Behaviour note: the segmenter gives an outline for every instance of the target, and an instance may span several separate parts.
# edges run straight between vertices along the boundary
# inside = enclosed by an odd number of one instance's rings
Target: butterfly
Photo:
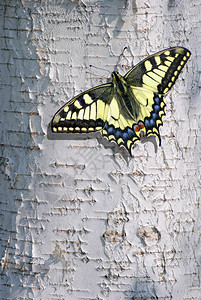
[[[157,136],[159,140],[159,145],[161,145],[161,140],[159,130],[160,126],[163,124],[162,119],[165,114],[165,105],[164,97],[172,87],[190,56],[191,52],[187,49],[182,47],[173,47],[156,53],[144,59],[135,66],[123,77],[117,71],[112,72],[112,82],[100,85],[90,89],[76,96],[59,109],[51,121],[51,129],[53,133],[86,133],[100,131],[104,137],[122,147],[126,148],[128,152],[132,155],[134,144],[143,137],[153,135]]]

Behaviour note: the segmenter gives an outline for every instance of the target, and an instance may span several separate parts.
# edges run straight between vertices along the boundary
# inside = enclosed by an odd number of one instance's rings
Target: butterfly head
[[[126,82],[123,78],[119,73],[114,71],[113,73],[112,71],[112,82],[114,86],[114,87],[117,91],[120,95],[121,93],[121,95],[126,93],[127,91],[127,87]]]

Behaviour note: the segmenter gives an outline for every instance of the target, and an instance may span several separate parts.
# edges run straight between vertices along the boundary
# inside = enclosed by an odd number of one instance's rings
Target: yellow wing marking
[[[64,108],[64,112],[66,112],[66,114],[69,110],[69,106],[67,104]]]
[[[164,63],[166,66],[171,67],[169,66],[173,63],[168,60],[165,60]]]
[[[153,69],[153,72],[157,74],[163,78],[165,74],[165,72],[161,70],[157,69]]]
[[[109,110],[108,113],[108,117],[109,115],[109,114],[115,118],[116,119],[120,118],[119,117],[120,112],[119,110],[119,106],[117,102],[116,98],[113,98],[110,104]]]
[[[83,98],[86,104],[88,104],[88,105],[92,103],[93,101],[93,99],[88,95],[90,94],[85,94],[84,93]]]
[[[151,91],[147,91],[147,89],[139,87],[135,87],[135,89],[133,86],[132,91],[136,99],[141,105],[150,109],[151,109],[153,102],[154,101],[149,101],[154,98],[154,93]]]
[[[96,120],[96,102],[94,102],[91,106],[91,110],[90,119]]]
[[[85,120],[89,120],[90,118],[90,106],[87,106],[84,113],[84,118]]]
[[[150,72],[146,73],[156,81],[159,83],[161,83],[162,77],[156,74],[152,71],[153,72]]]
[[[109,141],[114,140],[115,140],[115,139],[114,135],[109,135],[108,138]]]
[[[119,126],[119,122],[115,120],[112,118],[108,118],[108,122],[110,125],[114,125],[115,128],[118,128]]]
[[[117,144],[123,143],[124,145],[124,140],[121,138],[119,138],[117,142],[119,143]]]
[[[163,53],[167,56],[171,55],[170,54],[170,51],[168,50]]]
[[[78,113],[78,119],[83,120],[84,116],[84,109],[81,109]]]
[[[72,113],[73,112],[69,111],[66,116],[66,120],[70,120],[71,118]]]
[[[175,57],[174,57],[168,56],[170,57],[165,58],[172,62],[175,60]]]
[[[127,146],[129,149],[132,143],[131,139],[130,141],[129,139],[127,142]]]
[[[159,119],[155,121],[157,122],[156,123],[157,127],[159,127],[162,123],[163,122]]]
[[[143,80],[143,83],[146,85],[153,87],[154,87],[159,83],[156,83],[156,81],[148,76],[148,75],[144,74],[146,75],[143,75],[143,79],[142,77]]]
[[[145,60],[145,65],[146,71],[148,71],[152,70],[153,66],[149,60],[147,60],[146,62]]]
[[[104,121],[106,121],[108,111],[109,105],[104,103],[101,99],[98,99],[97,102],[97,119],[100,118]]]
[[[167,66],[163,65],[159,65],[158,68],[159,69],[165,72],[167,72],[168,68]]]
[[[74,103],[74,106],[79,109],[83,108],[82,107],[82,106],[77,99]]]
[[[159,56],[155,56],[154,58],[157,65],[160,65],[161,61],[160,57]]]
[[[71,119],[76,120],[77,118],[77,114],[78,113],[74,112],[71,117]]]
[[[156,136],[159,132],[158,129],[155,127],[153,127],[152,132],[155,133],[156,133]]]
[[[138,117],[136,121],[143,120],[144,120],[144,116],[150,117],[151,114],[150,113],[152,110],[152,106],[154,102],[154,92],[148,90],[140,87],[134,87],[136,88],[132,88],[132,91],[135,96],[136,100],[140,105],[140,110],[138,113]]]

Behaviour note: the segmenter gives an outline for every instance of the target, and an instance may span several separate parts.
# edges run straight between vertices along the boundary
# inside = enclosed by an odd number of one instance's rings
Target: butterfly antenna
[[[128,49],[128,47],[126,45],[123,49],[121,54],[120,55],[121,58],[123,56],[126,49]]]
[[[101,70],[108,72],[111,74],[111,72],[109,70],[102,68],[91,65],[88,66]]]

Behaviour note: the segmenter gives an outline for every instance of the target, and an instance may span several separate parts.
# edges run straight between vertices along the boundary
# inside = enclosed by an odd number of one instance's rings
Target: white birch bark
[[[201,29],[201,1],[152,0],[82,1],[55,0],[47,1],[10,0],[0,2],[1,66],[0,112],[1,132],[1,218],[1,270],[0,291],[1,299],[161,299],[201,299],[200,275],[200,232],[201,224],[200,201],[200,131],[201,103],[200,94],[201,50],[200,35]],[[90,64],[112,71],[117,70],[123,75],[135,64],[148,55],[168,47],[177,45],[186,47],[192,51],[192,56],[166,100],[167,108],[161,133],[162,143],[161,147],[152,139],[145,143],[138,143],[134,151],[134,157],[127,159],[112,145],[96,137],[85,140],[72,138],[51,140],[47,136],[47,127],[54,113],[69,99],[84,90],[107,81],[108,72],[89,68]],[[121,57],[122,50],[126,45],[127,49]]]

